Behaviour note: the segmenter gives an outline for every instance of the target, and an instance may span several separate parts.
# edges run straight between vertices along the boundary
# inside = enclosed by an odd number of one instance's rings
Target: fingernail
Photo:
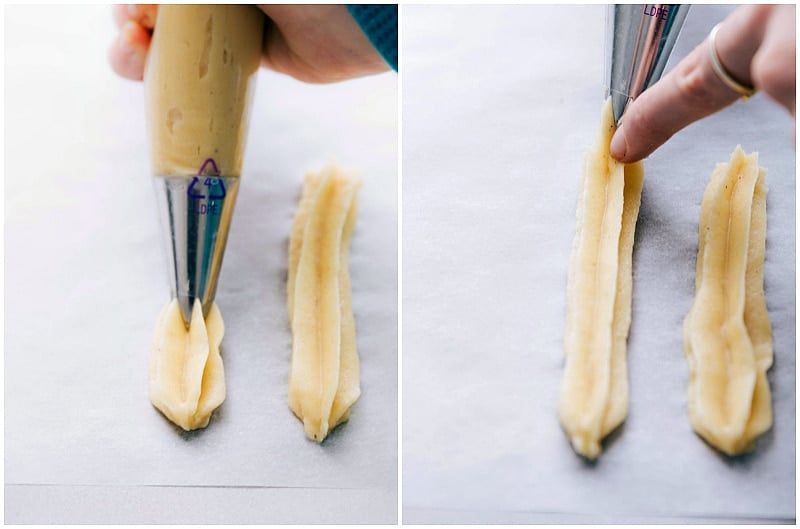
[[[622,161],[625,156],[627,149],[627,144],[624,131],[624,125],[621,124],[614,135],[610,145],[610,153],[612,157],[620,161]]]

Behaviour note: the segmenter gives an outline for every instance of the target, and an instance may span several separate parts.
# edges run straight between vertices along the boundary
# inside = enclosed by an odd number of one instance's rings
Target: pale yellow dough
[[[752,450],[757,438],[771,427],[772,419],[770,390],[766,372],[772,364],[772,337],[763,287],[766,229],[766,187],[764,181],[765,169],[759,168],[757,152],[747,156],[738,145],[729,163],[717,165],[704,194],[700,217],[695,300],[684,322],[684,342],[690,374],[688,396],[689,416],[695,431],[723,453],[734,455]]]
[[[610,158],[609,145],[615,129],[610,99],[602,109],[600,134],[593,148],[588,152],[584,162],[582,187],[576,216],[577,228],[572,250],[568,283],[565,334],[565,367],[559,406],[560,421],[575,451],[590,459],[597,458],[601,451],[601,440],[625,420],[628,407],[626,343],[631,317],[632,281],[632,250],[644,176],[642,163],[625,165]]]
[[[287,292],[289,315],[292,333],[292,354],[288,397],[290,409],[303,421],[306,436],[320,443],[332,429],[349,418],[350,408],[360,396],[360,374],[348,266],[349,246],[357,215],[357,194],[361,180],[334,166],[328,166],[319,173],[307,175],[290,237]]]
[[[190,326],[186,329],[178,301],[174,299],[162,309],[158,319],[150,362],[150,398],[154,406],[173,422],[185,430],[207,427],[212,413],[225,399],[225,383],[223,362],[218,349],[225,331],[221,314],[216,304],[212,304],[208,315],[204,320],[200,303],[197,299],[193,308]]]
[[[232,177],[240,176],[248,126],[249,109],[261,56],[264,19],[264,13],[252,5],[174,5],[164,4],[159,6],[155,28],[144,71],[145,95],[153,174],[161,176],[195,176],[205,160],[213,157],[221,176]]]

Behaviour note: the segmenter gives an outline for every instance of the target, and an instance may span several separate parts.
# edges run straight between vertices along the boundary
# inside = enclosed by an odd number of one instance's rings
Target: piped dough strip
[[[356,346],[355,325],[352,307],[348,266],[349,246],[357,215],[357,193],[361,180],[330,165],[319,173],[307,175],[303,192],[296,214],[289,245],[288,304],[293,340],[289,388],[289,406],[303,422],[306,435],[320,443],[334,427],[348,419],[350,408],[360,395],[359,360]]]
[[[771,330],[763,288],[766,229],[766,201],[765,170],[758,167],[757,152],[747,156],[738,145],[729,163],[717,165],[704,194],[700,217],[695,300],[684,322],[684,343],[690,373],[688,395],[689,416],[695,431],[711,444],[726,454],[733,455],[751,450],[758,436],[770,428],[772,423],[771,398],[766,372],[772,364],[772,347]]]
[[[196,299],[189,328],[185,327],[178,300],[173,300],[162,309],[158,319],[150,362],[150,396],[152,404],[174,423],[187,431],[206,427],[214,410],[221,405],[225,398],[225,388],[224,368],[219,349],[224,333],[224,324],[218,307],[213,303],[207,317],[203,318],[200,302]]]
[[[572,250],[567,295],[568,301],[565,340],[566,361],[559,406],[561,424],[577,452],[588,458],[595,459],[601,451],[600,441],[626,418],[628,405],[626,342],[630,323],[632,276],[632,249],[644,175],[642,163],[627,165],[615,161],[609,154],[610,142],[615,129],[610,99],[602,109],[600,134],[593,148],[588,152],[584,162],[582,186],[576,218],[577,228]]]

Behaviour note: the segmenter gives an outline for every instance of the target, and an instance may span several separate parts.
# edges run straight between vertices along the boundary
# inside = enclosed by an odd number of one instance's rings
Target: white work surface
[[[563,369],[563,332],[568,261],[575,228],[575,212],[583,155],[597,134],[603,91],[605,7],[489,6],[404,7],[403,16],[403,522],[596,522],[787,521],[795,518],[795,164],[792,117],[762,94],[687,128],[649,158],[634,251],[633,320],[628,344],[630,405],[627,421],[611,438],[597,464],[589,464],[574,454],[558,423],[557,404]],[[688,370],[682,345],[682,322],[693,299],[699,205],[714,164],[726,161],[738,142],[747,152],[760,151],[760,163],[768,169],[768,225],[765,288],[774,337],[775,364],[770,373],[775,426],[761,439],[753,455],[731,459],[719,455],[692,432],[686,410]],[[693,6],[672,58],[683,58],[731,8],[722,6]]]
[[[5,8],[5,522],[10,523],[396,523],[397,515],[397,78],[394,73],[328,86],[306,85],[270,72],[260,72],[244,172],[216,297],[227,326],[222,346],[228,396],[206,429],[188,434],[174,426],[149,404],[147,367],[156,317],[169,296],[166,266],[145,138],[143,85],[117,78],[107,65],[106,52],[115,32],[110,6]],[[329,158],[363,172],[359,219],[352,242],[351,271],[362,373],[362,394],[349,421],[320,445],[308,440],[287,405],[290,336],[285,303],[288,235],[305,171],[319,169]]]

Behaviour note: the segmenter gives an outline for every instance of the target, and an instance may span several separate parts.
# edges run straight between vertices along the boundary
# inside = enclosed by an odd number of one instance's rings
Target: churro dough
[[[319,173],[307,175],[290,237],[288,279],[288,305],[292,336],[292,354],[289,387],[289,406],[303,422],[306,436],[320,443],[334,427],[348,419],[350,407],[360,396],[359,365],[348,266],[349,246],[357,215],[357,194],[361,180],[330,165]]]
[[[248,112],[261,55],[264,15],[257,7],[250,5],[168,5],[159,5],[155,29],[144,71],[146,105],[150,136],[152,169],[154,176],[195,176],[205,159],[214,158],[220,175],[228,177],[240,176],[248,126]]]
[[[174,299],[162,309],[158,320],[150,362],[150,397],[154,406],[173,422],[185,430],[207,427],[212,413],[225,399],[225,383],[223,362],[218,349],[225,331],[221,314],[216,304],[212,305],[204,321],[199,300],[195,300],[189,329],[186,329],[178,302]]]
[[[746,155],[738,145],[728,163],[717,165],[704,194],[700,217],[695,300],[684,322],[684,342],[690,374],[688,396],[689,416],[695,431],[711,444],[726,454],[733,455],[752,450],[757,437],[769,429],[772,423],[771,398],[766,372],[773,363],[771,329],[763,288],[766,229],[766,199],[765,170],[758,167],[758,153]]]
[[[626,343],[631,318],[632,250],[644,176],[642,163],[624,165],[609,156],[609,145],[615,129],[611,104],[609,99],[602,109],[600,134],[593,148],[588,152],[584,162],[582,188],[576,217],[577,227],[572,250],[568,283],[567,317],[565,328],[565,348],[566,360],[559,407],[560,421],[575,451],[588,458],[595,459],[601,451],[600,440],[625,420],[628,407]]]

